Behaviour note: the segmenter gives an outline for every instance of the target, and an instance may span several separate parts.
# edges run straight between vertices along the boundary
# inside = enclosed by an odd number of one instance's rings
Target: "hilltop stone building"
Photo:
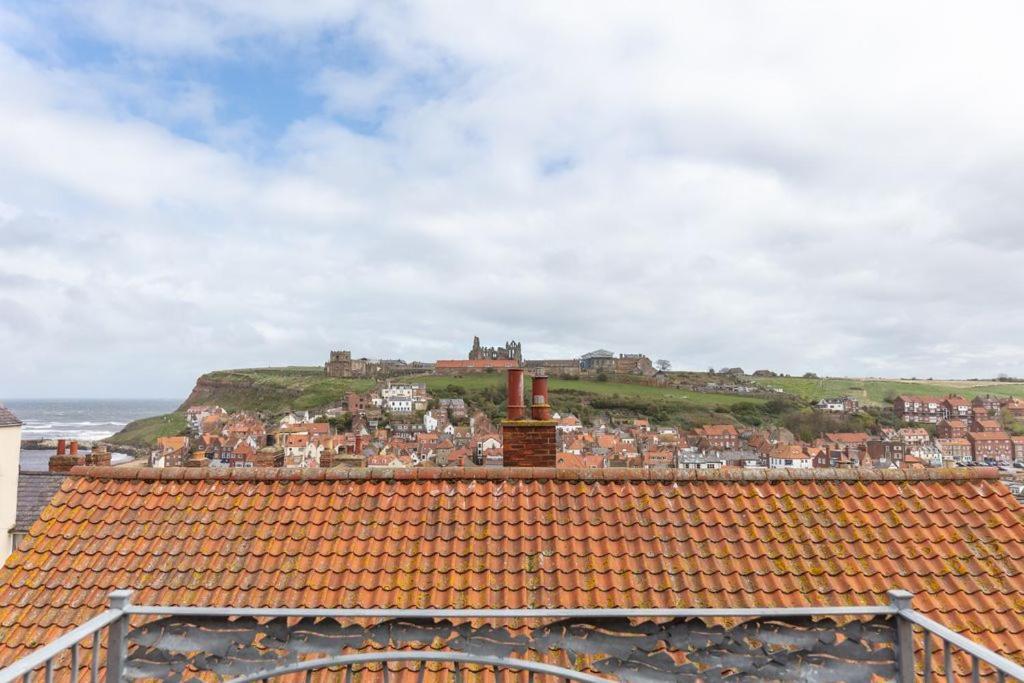
[[[533,375],[540,374],[548,375],[554,377],[579,377],[581,373],[580,363],[579,359],[545,359],[543,360],[528,360],[523,363],[523,366],[529,374]]]
[[[504,347],[481,347],[479,336],[474,336],[472,348],[468,355],[468,360],[511,360],[515,361],[517,365],[521,365],[523,361],[522,352],[522,346],[521,342],[513,341],[507,341]]]
[[[352,358],[351,351],[331,351],[330,356],[324,367],[325,374],[330,377],[346,378],[375,377],[383,377],[399,375],[418,374],[433,371],[433,364],[416,362],[409,363],[399,359],[384,359]]]
[[[353,359],[350,351],[345,350],[343,351],[331,351],[329,360],[325,365],[325,375],[332,377],[339,377],[344,378],[365,376],[367,359]]]
[[[584,374],[624,374],[650,376],[655,375],[655,370],[650,359],[644,354],[616,354],[603,349],[583,355],[580,360],[581,369]]]

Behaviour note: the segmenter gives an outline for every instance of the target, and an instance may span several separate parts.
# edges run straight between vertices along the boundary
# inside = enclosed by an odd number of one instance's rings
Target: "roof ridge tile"
[[[780,469],[656,470],[636,468],[572,468],[524,467],[503,468],[481,467],[418,468],[169,468],[95,466],[79,465],[70,470],[72,476],[104,480],[172,480],[185,481],[208,480],[265,481],[377,480],[390,481],[425,480],[496,480],[617,481],[740,482],[763,481],[767,482],[786,481],[865,482],[896,481],[900,482],[998,480],[1001,474],[997,468],[968,468],[886,469],[838,469],[834,468]]]

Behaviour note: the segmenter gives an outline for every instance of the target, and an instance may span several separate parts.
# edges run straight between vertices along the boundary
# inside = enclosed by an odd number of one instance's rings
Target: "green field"
[[[578,380],[550,378],[550,404],[557,413],[574,413],[586,423],[606,416],[616,421],[645,417],[658,424],[669,424],[690,427],[706,423],[739,422],[761,423],[766,417],[767,400],[761,398],[730,394],[711,394],[619,381]],[[494,420],[505,415],[504,375],[499,373],[460,376],[422,376],[409,379],[426,384],[430,393],[438,397],[463,396],[470,406],[481,410]]]
[[[764,403],[764,399],[734,394],[715,394],[698,392],[640,384],[608,381],[560,379],[552,378],[548,380],[551,393],[574,391],[601,396],[615,396],[690,404],[696,406],[727,406],[742,402]],[[461,387],[467,390],[479,390],[489,388],[502,388],[506,385],[504,375],[495,373],[454,377],[446,376],[422,376],[410,378],[408,380],[426,384],[428,391],[435,392],[452,385]],[[527,389],[530,382],[526,379]]]
[[[754,378],[756,383],[766,386],[775,387],[809,401],[830,397],[851,396],[867,404],[881,405],[889,398],[901,394],[920,394],[941,396],[953,393],[972,398],[979,394],[990,394],[1004,396],[1024,396],[1024,383],[963,380],[901,380],[879,379],[778,377],[774,378]]]
[[[199,378],[195,388],[182,407],[205,404],[216,404],[230,411],[245,410],[273,413],[281,413],[290,410],[306,410],[334,404],[342,400],[347,391],[366,391],[375,384],[374,380],[333,378],[325,376],[322,367],[291,366],[283,367],[227,370],[208,373]]]
[[[105,441],[117,445],[124,445],[140,447],[150,447],[155,444],[157,438],[165,436],[175,436],[185,433],[187,427],[184,412],[175,412],[169,414],[146,418],[134,421],[125,426],[120,432]]]

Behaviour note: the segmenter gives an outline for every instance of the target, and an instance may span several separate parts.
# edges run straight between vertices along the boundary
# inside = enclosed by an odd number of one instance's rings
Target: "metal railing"
[[[219,608],[142,606],[130,604],[131,591],[120,590],[110,593],[108,610],[0,670],[0,683],[62,680],[114,683],[148,678],[130,671],[129,648],[132,617],[144,625],[156,618],[190,620],[222,619],[231,626],[246,620],[341,620],[342,624],[371,620],[406,621],[417,624],[442,620],[451,622],[529,620],[562,620],[562,624],[591,620],[607,625],[609,620],[648,621],[727,620],[741,624],[746,620],[882,619],[894,633],[886,647],[892,646],[894,678],[902,683],[918,680],[1016,680],[1024,682],[1024,667],[980,645],[912,609],[910,592],[889,590],[889,605],[791,608],[588,609],[340,609]],[[388,677],[388,664],[418,664],[422,673],[430,662],[450,667],[459,681],[463,665],[474,665],[496,673],[509,670],[528,674],[530,681],[549,679],[598,683],[619,679],[612,674],[572,669],[555,664],[513,657],[510,652],[500,653],[400,649],[337,654],[298,661],[264,661],[252,670],[226,677],[233,683],[268,680],[299,673],[330,669],[344,671],[348,677],[362,666],[379,665],[382,678]]]

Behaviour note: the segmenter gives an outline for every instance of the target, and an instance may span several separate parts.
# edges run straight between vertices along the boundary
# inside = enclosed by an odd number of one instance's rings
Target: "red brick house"
[[[867,433],[861,432],[841,432],[837,433],[825,433],[825,441],[832,445],[844,448],[858,448],[866,445],[870,437]]]
[[[970,402],[965,398],[961,396],[951,394],[942,401],[945,408],[948,419],[970,419],[972,412]]]
[[[959,438],[940,438],[936,439],[936,445],[942,453],[944,457],[952,458],[953,460],[962,462],[973,458],[973,452],[972,443],[964,436]]]
[[[1004,463],[1009,462],[1013,459],[1013,445],[1008,433],[1000,431],[996,432],[988,431],[984,432],[968,432],[967,440],[971,442],[974,460],[983,462],[989,459]]]
[[[962,419],[949,418],[938,423],[936,430],[937,437],[944,439],[961,439],[966,437],[968,430],[967,425]]]
[[[988,395],[978,395],[971,401],[971,405],[976,408],[982,408],[992,414],[996,414],[1000,409],[1000,401],[999,397]]]
[[[731,450],[739,447],[739,434],[734,425],[706,425],[696,428],[694,432],[698,440],[698,446],[703,450]]]
[[[1024,461],[1024,436],[1012,436],[1011,439],[1014,461]]]
[[[896,416],[906,422],[926,423],[935,424],[947,417],[947,410],[943,399],[934,396],[900,395],[893,401],[893,408]]]
[[[1004,430],[1001,424],[998,420],[987,418],[982,418],[980,419],[974,419],[972,422],[970,431],[975,432],[1000,432]]]
[[[1016,419],[1024,418],[1024,400],[1014,397],[1004,401],[1001,405],[1001,410]]]

